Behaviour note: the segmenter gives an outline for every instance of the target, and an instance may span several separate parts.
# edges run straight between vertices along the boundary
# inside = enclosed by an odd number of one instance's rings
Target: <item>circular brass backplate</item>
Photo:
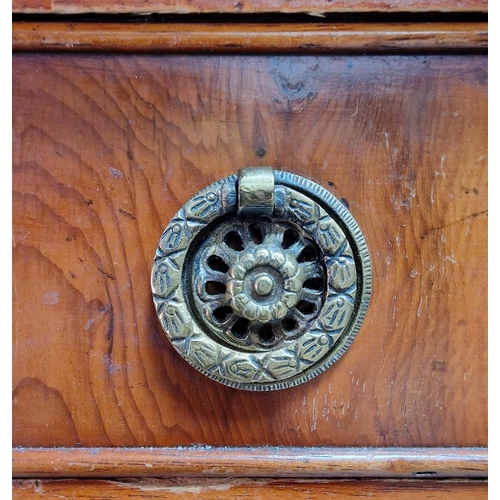
[[[155,307],[162,326],[174,348],[190,364],[213,380],[238,389],[257,391],[284,389],[304,382],[322,373],[343,355],[356,335],[366,314],[371,292],[371,264],[366,242],[355,220],[343,204],[329,192],[314,182],[292,173],[260,169],[243,169],[239,174],[221,180],[205,188],[186,203],[172,219],[161,236],[152,269],[151,282]],[[247,191],[248,179],[261,190]]]

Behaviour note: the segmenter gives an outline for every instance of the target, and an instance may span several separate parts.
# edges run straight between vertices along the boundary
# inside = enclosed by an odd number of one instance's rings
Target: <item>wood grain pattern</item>
[[[271,12],[296,13],[365,12],[487,12],[487,0],[398,0],[390,2],[379,0],[316,0],[312,2],[307,0],[294,0],[290,1],[276,0],[147,0],[102,0],[12,0],[13,12],[21,13],[40,12],[48,12],[62,14],[95,12],[104,13],[208,13],[267,13]]]
[[[434,479],[453,478],[487,478],[488,468],[487,449],[455,448],[349,448],[308,447],[294,448],[290,447],[230,448],[201,447],[155,448],[23,448],[13,449],[13,478],[61,478],[202,477],[223,477],[306,478],[430,478]]]
[[[280,24],[233,24],[128,23],[53,23],[15,22],[12,29],[14,51],[103,52],[156,52],[261,53],[284,53],[301,51],[301,53],[383,53],[442,52],[487,51],[487,23],[428,23],[412,24],[390,23]]]
[[[214,480],[164,480],[150,479],[146,481],[65,480],[34,480],[14,481],[12,498],[16,500],[31,499],[41,499],[45,500],[65,498],[95,500],[106,498],[125,499],[147,498],[152,499],[193,499],[202,498],[208,500],[260,498],[258,499],[281,499],[288,498],[314,500],[324,499],[343,500],[365,497],[383,500],[409,499],[476,500],[488,498],[487,482],[481,481],[438,481],[399,481],[395,482],[383,481],[344,481],[332,482],[291,480],[287,481],[253,480],[232,480],[228,479]]]
[[[17,446],[172,446],[199,444],[218,446],[487,446],[487,265],[487,56],[211,56],[14,54],[13,65],[13,445]],[[311,178],[346,200],[366,237],[372,255],[374,275],[373,298],[365,324],[345,356],[324,374],[304,385],[275,393],[253,394],[222,387],[188,366],[171,348],[156,319],[149,287],[151,263],[161,232],[175,212],[202,187],[245,166],[268,165]]]

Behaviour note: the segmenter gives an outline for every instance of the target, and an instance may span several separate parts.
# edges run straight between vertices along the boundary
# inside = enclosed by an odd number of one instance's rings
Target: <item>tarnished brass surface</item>
[[[251,168],[239,169],[237,187],[238,191],[237,208],[238,215],[272,215],[274,211],[274,179],[273,170],[269,167],[255,167]]]
[[[326,273],[322,262],[320,249],[298,226],[287,221],[233,217],[216,226],[195,254],[192,277],[192,291],[196,308],[203,312],[202,318],[210,329],[223,340],[241,348],[261,350],[276,346],[287,340],[298,337],[306,331],[317,316],[323,304],[326,284]]]
[[[161,238],[152,269],[152,291],[159,319],[173,346],[194,367],[211,378],[229,386],[247,390],[271,390],[289,387],[308,380],[325,370],[345,352],[359,329],[367,308],[371,291],[371,266],[366,243],[356,223],[345,207],[330,193],[311,181],[292,174],[260,167],[240,170],[239,175],[223,179],[206,188],[186,203],[168,225]]]

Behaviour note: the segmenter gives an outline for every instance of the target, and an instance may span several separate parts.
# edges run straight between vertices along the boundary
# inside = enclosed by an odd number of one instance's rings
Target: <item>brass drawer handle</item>
[[[302,383],[320,374],[340,358],[354,339],[365,316],[371,292],[371,264],[365,240],[354,218],[334,196],[316,183],[294,174],[273,170],[267,166],[244,169],[205,188],[185,204],[169,223],[161,237],[153,264],[151,280],[154,301],[159,320],[170,341],[182,357],[202,373],[223,384],[240,389],[259,391],[282,389]]]

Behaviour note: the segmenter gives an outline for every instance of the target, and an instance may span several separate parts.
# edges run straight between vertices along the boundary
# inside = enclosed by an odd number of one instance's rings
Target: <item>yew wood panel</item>
[[[486,320],[487,268],[487,55],[340,56],[283,56],[47,54],[13,55],[13,446],[179,446],[197,444],[220,446],[487,446],[487,343]],[[345,201],[364,232],[371,252],[374,276],[372,302],[364,324],[350,349],[331,369],[304,385],[273,393],[249,393],[221,386],[193,369],[175,353],[158,324],[150,292],[150,268],[160,234],[176,211],[200,189],[220,178],[252,165],[268,165],[314,179]]]
[[[488,489],[485,481],[365,481],[350,481],[262,480],[220,479],[160,480],[151,479],[147,480],[109,481],[103,480],[20,480],[13,482],[12,498],[16,500],[29,499],[47,500],[65,498],[93,500],[110,499],[135,499],[139,498],[158,499],[195,499],[202,498],[207,500],[238,499],[256,498],[261,499],[298,499],[317,500],[321,499],[342,500],[368,497],[377,500],[395,500],[403,498],[408,500],[425,499],[453,500],[488,499]]]

